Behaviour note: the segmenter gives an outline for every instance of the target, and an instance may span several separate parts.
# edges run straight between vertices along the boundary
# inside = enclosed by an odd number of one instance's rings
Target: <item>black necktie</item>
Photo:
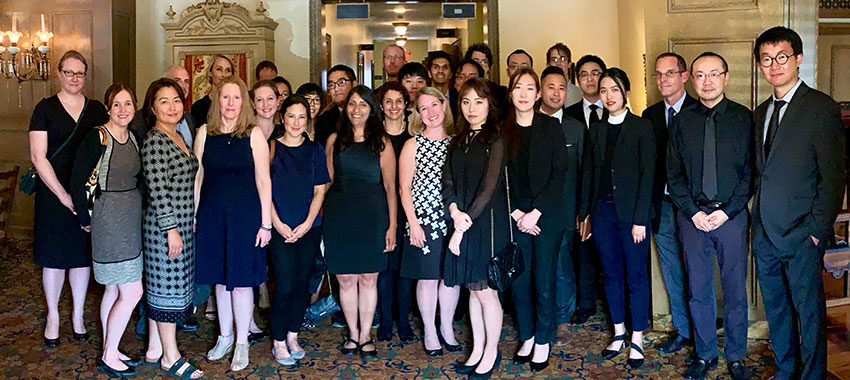
[[[589,105],[590,112],[588,125],[589,126],[596,122],[600,121],[597,111],[598,107],[599,108],[596,104],[593,104]]]
[[[778,128],[780,113],[781,110],[787,102],[780,100],[774,100],[774,107],[772,115],[768,125],[768,128],[764,144],[764,150],[765,158],[767,158],[772,144],[775,137],[776,131]]]
[[[714,109],[709,109],[705,121],[704,145],[703,156],[703,168],[702,187],[703,193],[709,201],[713,201],[717,193],[717,178],[716,155],[716,125],[714,116],[716,112]]]

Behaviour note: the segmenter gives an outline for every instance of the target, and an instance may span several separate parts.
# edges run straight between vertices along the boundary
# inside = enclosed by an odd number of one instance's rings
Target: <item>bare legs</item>
[[[151,355],[152,352],[159,352],[161,356],[161,368],[168,369],[172,367],[176,361],[180,359],[181,355],[177,346],[176,339],[176,324],[172,323],[156,322],[149,319],[149,347],[146,356],[151,359],[159,356]],[[191,374],[191,378],[195,379],[203,376],[203,372],[199,369]],[[153,341],[156,336],[156,342]]]
[[[355,341],[361,343],[371,340],[371,328],[375,310],[377,303],[377,283],[378,273],[367,273],[363,274],[356,274],[336,275],[340,286],[340,301],[343,312],[349,328],[350,338]],[[374,346],[364,348],[365,351],[374,350]],[[347,345],[344,346],[347,348],[355,348]]]
[[[45,328],[44,336],[49,339],[56,339],[59,335],[59,314],[58,305],[64,283],[65,274],[66,270],[61,269],[43,268],[43,286],[47,307],[47,322]],[[71,287],[73,302],[72,321],[74,332],[81,333],[85,333],[86,329],[83,317],[85,300],[90,274],[90,268],[84,267],[82,268],[75,268],[68,270],[69,283]]]
[[[129,321],[131,315],[136,305],[141,298],[143,293],[141,281],[137,281],[132,283],[117,285],[107,285],[101,305],[101,316],[104,334],[104,343],[102,359],[108,366],[119,371],[127,369],[127,366],[121,361],[122,357],[118,349],[119,343]]]
[[[219,323],[221,335],[225,338],[234,339],[234,324],[235,326],[235,340],[237,345],[243,345],[247,346],[248,342],[249,328],[253,319],[253,289],[250,287],[245,287],[235,288],[228,292],[225,285],[217,284],[215,287]],[[247,360],[240,355],[245,354],[244,350],[234,350],[233,363],[240,362]],[[241,366],[233,365],[232,369],[236,370],[241,369]]]
[[[440,280],[418,280],[416,287],[416,293],[417,301],[423,321],[424,339],[424,345],[427,350],[435,350],[441,347],[437,334],[435,320],[437,303],[439,299],[440,310],[441,330],[442,335],[448,344],[457,344],[452,327],[453,317],[460,292],[460,286],[450,287],[446,287],[444,283]]]
[[[500,339],[502,325],[503,311],[497,292],[491,288],[470,292],[469,310],[473,336],[473,347],[469,358],[465,364],[469,366],[477,364],[476,373],[485,373],[493,367],[498,351],[498,343]]]

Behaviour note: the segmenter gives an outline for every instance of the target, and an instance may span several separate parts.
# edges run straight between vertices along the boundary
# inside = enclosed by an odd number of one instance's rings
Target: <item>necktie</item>
[[[702,187],[703,193],[709,201],[713,201],[717,193],[717,178],[716,155],[716,136],[715,109],[709,109],[705,121],[704,145],[703,156],[703,168]]]
[[[588,126],[589,126],[596,122],[600,121],[597,111],[599,107],[595,104],[590,104],[592,105],[589,105],[590,110],[589,121]]]
[[[781,110],[787,102],[780,100],[775,100],[774,103],[774,107],[772,115],[768,125],[768,128],[764,144],[764,150],[765,158],[767,158],[772,144],[775,137],[775,133],[778,128],[780,112]]]
[[[676,112],[674,108],[673,107],[669,107],[667,113],[667,126],[671,126],[669,125],[671,124]]]

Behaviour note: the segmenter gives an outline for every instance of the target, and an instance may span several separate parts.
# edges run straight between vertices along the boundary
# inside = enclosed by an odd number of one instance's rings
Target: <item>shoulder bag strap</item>
[[[513,233],[512,228],[512,224],[513,222],[511,214],[512,211],[510,197],[510,188],[509,181],[508,168],[505,164],[505,172],[506,194],[508,210],[508,216],[509,234],[511,243],[515,242],[514,241]]]
[[[77,120],[74,128],[69,136],[51,156],[48,161],[52,160],[70,141],[74,136],[82,119],[84,116],[88,103],[89,105],[89,100],[87,97],[85,100],[84,106],[80,115]]]

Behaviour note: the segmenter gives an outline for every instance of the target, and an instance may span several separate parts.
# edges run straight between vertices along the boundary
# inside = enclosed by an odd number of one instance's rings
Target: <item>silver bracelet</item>
[[[261,223],[261,228],[267,230],[271,231],[273,227],[272,225],[262,225]]]

